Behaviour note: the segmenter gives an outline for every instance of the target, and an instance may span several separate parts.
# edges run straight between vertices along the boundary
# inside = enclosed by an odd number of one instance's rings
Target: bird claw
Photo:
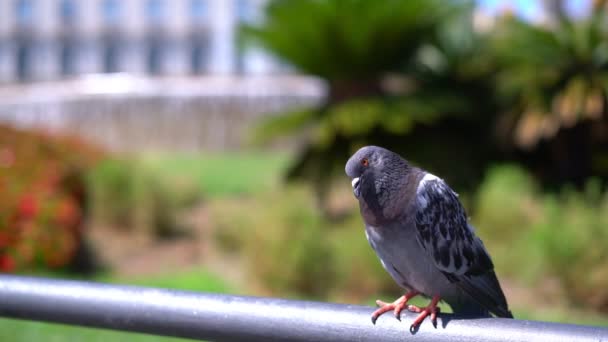
[[[440,308],[436,306],[440,298],[437,296],[435,296],[427,307],[422,308],[412,305],[408,305],[408,310],[413,312],[420,313],[413,322],[410,327],[410,332],[414,333],[426,317],[430,315],[431,322],[436,329],[437,327],[437,314],[440,313]]]
[[[379,308],[372,313],[371,319],[373,324],[375,324],[379,316],[380,316],[386,312],[397,309],[397,305],[394,303],[386,303],[379,300],[375,303],[377,304]]]
[[[418,313],[422,312],[423,308],[422,310],[420,307],[413,305],[408,305],[407,308],[407,310],[414,313]]]
[[[372,313],[371,319],[373,324],[375,324],[379,316],[387,312],[393,310],[395,317],[399,320],[401,320],[401,313],[403,309],[407,307],[407,303],[410,299],[419,294],[417,291],[410,291],[403,296],[399,298],[392,303],[387,303],[380,300],[376,300],[376,304],[379,308]]]
[[[398,299],[392,303],[387,303],[377,299],[376,303],[379,308],[372,313],[371,319],[373,324],[375,324],[379,316],[389,311],[393,311],[396,318],[400,321],[400,314],[403,309],[406,305],[408,299],[410,299],[405,296],[403,296]]]

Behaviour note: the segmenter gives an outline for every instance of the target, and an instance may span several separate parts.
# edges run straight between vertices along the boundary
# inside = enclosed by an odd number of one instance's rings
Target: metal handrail
[[[408,327],[415,314],[404,313],[401,322],[389,314],[383,315],[374,326],[370,320],[371,307],[267,298],[223,295],[119,285],[7,275],[0,275],[0,316],[11,318],[52,322],[178,337],[223,341],[459,341],[608,341],[608,328],[531,321],[493,318],[465,319],[448,314],[441,314],[436,329],[427,319],[417,332],[411,333]]]

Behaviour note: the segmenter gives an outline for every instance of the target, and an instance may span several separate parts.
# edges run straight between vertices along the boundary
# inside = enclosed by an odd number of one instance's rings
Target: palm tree
[[[571,182],[580,185],[592,174],[608,177],[608,167],[599,161],[608,159],[607,107],[608,93],[608,10],[604,1],[595,1],[593,10],[589,18],[571,19],[565,14],[559,1],[551,1],[552,20],[544,24],[536,24],[523,21],[511,16],[504,16],[495,29],[494,48],[497,60],[502,65],[498,80],[499,91],[504,101],[505,115],[501,128],[503,135],[527,162],[532,165],[543,179],[558,183]],[[550,167],[539,168],[542,164]]]
[[[471,6],[462,1],[418,0],[386,0],[380,1],[358,0],[273,0],[268,6],[263,24],[244,27],[243,33],[248,42],[255,42],[304,73],[317,76],[326,81],[329,93],[321,107],[311,110],[300,110],[267,120],[256,133],[263,139],[268,139],[310,128],[309,143],[294,163],[288,175],[290,179],[302,177],[312,181],[316,186],[318,197],[323,202],[332,171],[342,172],[344,162],[354,145],[376,141],[378,136],[390,146],[390,136],[402,137],[410,132],[418,124],[432,124],[446,113],[464,112],[462,99],[444,86],[436,92],[423,90],[415,79],[416,73],[438,76],[446,70],[434,70],[421,62],[421,48],[432,46],[441,38],[441,31],[445,23]]]
[[[245,26],[243,32],[247,38],[257,42],[277,56],[291,64],[303,73],[317,76],[327,81],[330,87],[329,101],[333,103],[359,94],[370,95],[381,93],[380,76],[385,73],[399,69],[413,57],[421,43],[427,40],[435,31],[440,23],[454,7],[453,2],[447,3],[437,0],[388,0],[382,1],[348,0],[272,0],[267,8],[265,20],[260,26]]]

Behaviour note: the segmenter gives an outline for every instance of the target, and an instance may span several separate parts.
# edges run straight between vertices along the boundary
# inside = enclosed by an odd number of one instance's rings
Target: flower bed
[[[83,223],[87,207],[85,173],[94,162],[100,158],[101,152],[89,145],[75,138],[55,136],[41,132],[35,132],[17,129],[6,125],[0,125],[0,271],[8,272],[37,267],[60,268],[65,266],[71,261],[81,242]]]

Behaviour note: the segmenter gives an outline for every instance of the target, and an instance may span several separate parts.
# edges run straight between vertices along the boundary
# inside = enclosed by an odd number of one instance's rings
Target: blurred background
[[[5,272],[203,291],[370,304],[377,298],[391,300],[402,292],[383,269],[366,241],[357,205],[343,168],[348,156],[362,145],[377,144],[396,151],[418,165],[445,178],[460,195],[477,230],[492,255],[510,305],[518,318],[608,326],[608,6],[601,0],[474,1],[452,0],[0,0],[0,271]],[[13,341],[116,340],[167,341],[171,339],[4,319],[0,321],[0,339]]]

